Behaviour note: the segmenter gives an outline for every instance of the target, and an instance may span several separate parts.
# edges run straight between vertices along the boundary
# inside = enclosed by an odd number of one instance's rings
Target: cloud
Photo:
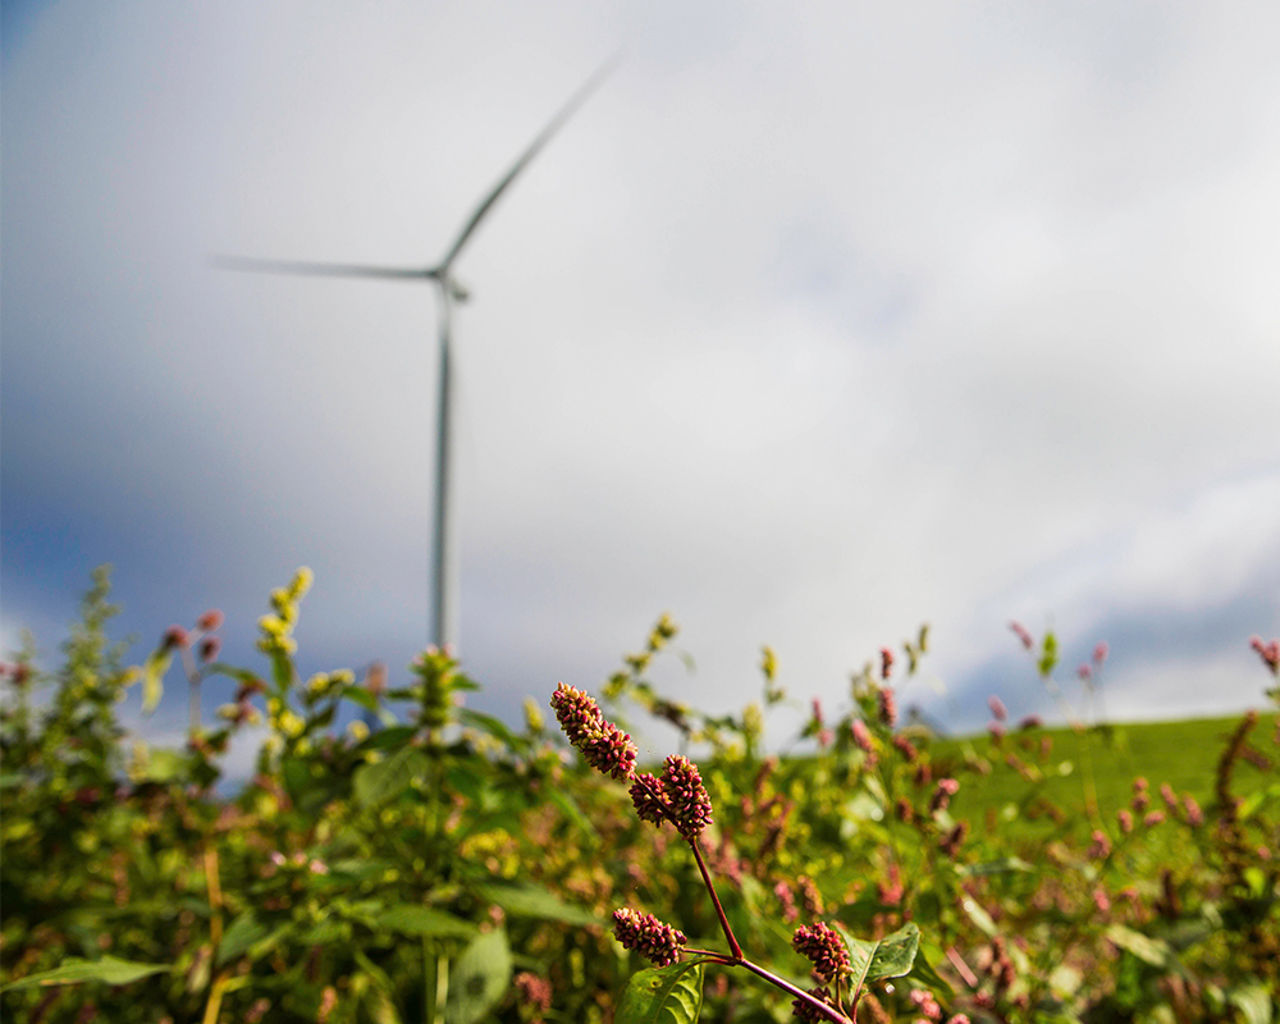
[[[229,655],[247,658],[267,592],[305,562],[318,572],[299,632],[306,671],[384,658],[398,672],[426,639],[435,309],[427,287],[212,273],[208,252],[423,265],[438,258],[482,191],[598,62],[623,42],[626,60],[496,209],[457,268],[475,297],[456,317],[463,655],[497,711],[564,678],[583,686],[603,678],[663,609],[676,615],[699,671],[671,670],[670,685],[715,708],[756,687],[759,644],[775,644],[793,689],[838,698],[850,668],[928,619],[934,623],[938,673],[959,695],[1007,644],[1010,615],[1084,634],[1124,621],[1153,658],[1158,638],[1133,624],[1224,608],[1265,618],[1275,504],[1276,273],[1280,268],[1278,72],[1262,29],[1225,10],[1040,6],[1002,15],[958,5],[866,12],[825,5],[801,19],[771,6],[560,5],[508,12],[499,24],[480,10],[387,5],[374,10],[229,4],[197,13],[155,4],[105,16],[66,2],[29,21],[5,59],[3,584],[1,624],[65,622],[90,565],[115,560],[125,628],[150,641],[170,622],[224,606]],[[1225,623],[1187,657],[1219,658],[1229,642]]]

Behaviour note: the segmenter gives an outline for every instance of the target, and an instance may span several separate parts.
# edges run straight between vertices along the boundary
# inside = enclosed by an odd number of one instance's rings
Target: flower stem
[[[743,958],[742,950],[730,925],[706,866],[696,839],[690,839],[689,843],[704,882],[712,900],[714,907],[727,942],[734,958],[740,962]]]

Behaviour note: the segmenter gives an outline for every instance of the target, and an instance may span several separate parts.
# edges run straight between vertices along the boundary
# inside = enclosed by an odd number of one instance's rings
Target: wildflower
[[[1269,642],[1264,642],[1259,636],[1255,635],[1250,638],[1250,646],[1257,653],[1273,674],[1280,673],[1280,639],[1274,639]]]
[[[870,754],[874,751],[871,735],[865,723],[860,719],[854,719],[851,724],[851,733],[854,741],[857,746],[866,753]]]
[[[882,647],[880,652],[881,656],[881,678],[886,681],[889,679],[894,661],[894,656],[892,651],[887,647]]]
[[[1099,912],[1104,914],[1110,911],[1111,905],[1110,898],[1103,887],[1097,886],[1093,891],[1092,896],[1092,900],[1096,908]]]
[[[851,963],[848,951],[839,935],[824,922],[817,922],[812,927],[802,926],[794,931],[792,942],[793,947],[813,963],[813,972],[820,980],[831,982],[851,973]]]
[[[1041,718],[1036,715],[1028,715],[1021,720],[1019,724],[1019,729],[1023,730],[1027,730],[1041,727],[1043,723]]]
[[[1000,721],[993,721],[988,724],[987,729],[994,742],[999,743],[1005,735],[1005,728]]]
[[[1155,810],[1147,814],[1143,821],[1144,827],[1153,827],[1164,822],[1166,816],[1163,811]]]
[[[1198,803],[1191,794],[1185,794],[1183,798],[1183,806],[1187,817],[1187,821],[1190,826],[1194,828],[1198,828],[1203,824],[1204,818],[1203,813]]]
[[[943,778],[937,784],[930,805],[930,813],[945,811],[949,805],[950,799],[959,790],[959,782],[953,778]]]
[[[693,842],[712,822],[712,808],[709,796],[696,766],[685,757],[678,755],[671,755],[666,758],[662,781],[673,823],[684,838]]]
[[[213,632],[219,629],[222,625],[224,620],[223,613],[217,609],[210,609],[201,615],[196,621],[196,628],[202,632]]]
[[[995,695],[991,695],[988,699],[987,703],[995,719],[1000,722],[1006,721],[1008,717],[1007,709],[1001,698]]]
[[[651,914],[642,914],[628,907],[615,910],[613,916],[615,937],[624,948],[640,953],[657,966],[664,967],[674,963],[679,957],[680,949],[687,941],[686,936],[677,929],[662,922]]]
[[[1117,817],[1120,830],[1124,834],[1128,834],[1132,832],[1133,826],[1133,815],[1128,809],[1123,809],[1118,812]]]
[[[947,1020],[946,1024],[971,1024],[971,1021],[968,1015],[962,1013],[954,1015]]]
[[[1101,829],[1095,829],[1092,834],[1092,842],[1086,854],[1090,859],[1099,860],[1105,859],[1111,852],[1111,844],[1107,835]]]
[[[968,822],[962,821],[955,825],[939,843],[939,848],[946,856],[954,858],[958,852],[967,835]]]
[[[1092,657],[1093,662],[1096,667],[1100,667],[1107,659],[1109,652],[1109,648],[1107,643],[1104,641],[1098,643],[1095,647]]]
[[[1165,781],[1160,788],[1160,792],[1162,799],[1170,811],[1176,810],[1178,806],[1178,800],[1174,791],[1169,783]]]
[[[821,1024],[829,1019],[824,1013],[807,1000],[797,997],[792,1001],[792,1010],[795,1018],[808,1024]],[[822,986],[810,989],[808,994],[813,997],[831,1006],[831,994],[828,988]]]
[[[528,971],[521,971],[515,975],[513,982],[520,1000],[523,1004],[532,1008],[539,1014],[543,1013],[550,1009],[552,998],[552,991],[550,982],[546,979]]]
[[[788,923],[795,920],[799,915],[792,889],[785,881],[780,881],[775,884],[773,891],[781,906],[783,919]]]
[[[1093,671],[1091,666],[1087,663],[1082,663],[1077,669],[1077,675],[1080,680],[1087,683],[1092,680]]]
[[[885,726],[892,728],[897,722],[897,708],[895,696],[892,687],[883,687],[878,692],[878,707],[880,720]]]
[[[941,1021],[942,1011],[940,1006],[930,991],[922,989],[913,989],[909,994],[909,1000],[916,1007],[927,1021]]]
[[[183,627],[176,625],[172,625],[165,632],[162,639],[161,646],[163,650],[168,651],[178,648],[186,648],[188,644],[188,636],[187,632]]]
[[[629,791],[635,811],[640,819],[659,826],[669,818],[668,801],[661,782],[658,778],[650,773],[637,774]]]
[[[914,746],[903,734],[895,734],[892,739],[893,745],[909,763],[914,763],[919,753]]]
[[[1034,645],[1034,641],[1029,631],[1020,623],[1016,621],[1010,621],[1009,627],[1019,639],[1025,649],[1030,650]]]
[[[814,881],[807,876],[802,875],[797,878],[797,886],[800,892],[802,905],[807,913],[813,916],[822,915],[826,910],[820,893]]]
[[[629,736],[605,719],[596,702],[588,694],[560,682],[550,702],[565,735],[591,766],[619,781],[633,779],[637,750]]]
[[[216,660],[221,647],[221,640],[215,636],[207,636],[202,638],[198,646],[198,656],[201,662],[209,663]]]

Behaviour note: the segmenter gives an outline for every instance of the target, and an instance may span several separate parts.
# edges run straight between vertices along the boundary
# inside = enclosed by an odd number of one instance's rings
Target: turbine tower
[[[452,337],[453,305],[467,300],[468,294],[453,275],[454,266],[474,233],[504,193],[558,131],[614,68],[614,60],[597,70],[546,125],[473,210],[439,264],[418,268],[411,268],[301,261],[288,261],[230,256],[215,256],[212,263],[221,269],[312,276],[363,278],[403,281],[427,281],[434,285],[438,294],[438,353],[439,359],[435,475],[435,502],[432,541],[432,565],[434,569],[431,642],[441,648],[457,640],[457,615],[454,605],[457,572],[456,540],[451,511]]]

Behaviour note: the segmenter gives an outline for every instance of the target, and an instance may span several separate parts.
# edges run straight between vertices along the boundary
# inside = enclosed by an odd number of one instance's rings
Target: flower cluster
[[[808,1024],[821,1024],[829,1019],[822,1011],[806,1000],[797,997],[793,1000],[792,1008],[795,1018]],[[829,1005],[833,1005],[831,993],[827,987],[823,986],[814,988],[809,990],[809,995]]]
[[[666,758],[661,779],[648,772],[636,775],[630,792],[637,815],[643,820],[659,825],[664,821],[670,821],[685,839],[692,842],[697,839],[712,821],[712,807],[710,799],[697,767],[684,756],[671,755]]]
[[[879,690],[877,695],[879,716],[881,723],[891,729],[896,725],[898,713],[896,699],[892,688],[884,687]]]
[[[802,926],[794,931],[792,942],[793,947],[813,963],[813,973],[822,981],[830,982],[851,973],[851,960],[847,949],[839,934],[823,922],[818,922],[811,926]]]
[[[1260,636],[1255,635],[1250,638],[1250,646],[1259,656],[1270,671],[1274,674],[1280,673],[1280,639],[1274,639],[1269,642],[1264,642]]]
[[[664,967],[676,962],[687,939],[685,935],[677,929],[662,922],[652,914],[641,914],[628,906],[614,911],[614,935],[624,948],[640,953],[657,966]]]
[[[606,719],[594,699],[584,692],[559,682],[550,703],[567,738],[591,766],[619,781],[634,779],[637,749],[629,736]]]

